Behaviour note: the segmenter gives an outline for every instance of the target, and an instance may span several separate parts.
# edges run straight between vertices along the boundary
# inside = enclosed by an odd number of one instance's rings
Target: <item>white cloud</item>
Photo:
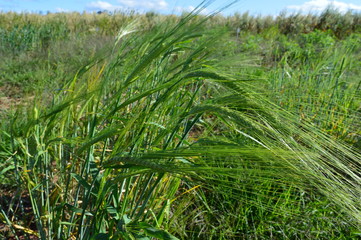
[[[195,8],[193,6],[183,7],[177,6],[179,7],[176,7],[173,9],[177,12],[181,12],[179,13],[186,12],[190,12],[194,10]]]
[[[300,5],[291,5],[286,8],[290,9],[294,9],[295,10],[308,12],[311,11],[322,11],[326,9],[327,7],[332,6],[341,12],[345,12],[349,10],[356,10],[360,11],[361,9],[361,5],[357,5],[349,3],[342,2],[330,0],[312,0]]]
[[[181,7],[177,6],[179,7],[175,7],[175,11],[178,12],[182,13],[185,12],[190,12],[195,10],[197,8],[193,6],[183,7]],[[210,11],[206,8],[205,8],[199,13],[206,15],[210,13]]]
[[[58,12],[72,12],[70,10],[61,8],[60,9],[59,7],[55,9],[57,13]]]
[[[88,4],[87,5],[87,10],[94,11],[100,10],[113,11],[123,9],[123,7],[121,6],[114,5],[107,2],[101,1],[97,1],[95,2],[91,2]]]
[[[118,4],[119,3],[123,6],[130,8],[138,8],[148,10],[163,10],[167,9],[168,5],[168,3],[164,0],[118,0]]]

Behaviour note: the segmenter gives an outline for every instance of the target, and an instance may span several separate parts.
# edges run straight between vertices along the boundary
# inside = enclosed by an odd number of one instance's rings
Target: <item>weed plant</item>
[[[360,99],[357,56],[358,48],[357,27],[341,38],[332,31],[313,31],[296,36],[276,26],[249,27],[241,37],[226,28],[232,19],[216,17],[198,16],[204,6],[180,17],[156,15],[117,14],[111,15],[49,14],[45,16],[8,13],[0,16],[18,22],[17,27],[7,25],[7,21],[1,21],[2,41],[9,44],[1,53],[12,61],[4,64],[0,84],[10,86],[21,83],[25,78],[19,77],[9,83],[12,75],[31,74],[31,86],[38,84],[47,91],[37,95],[29,106],[20,106],[17,111],[7,111],[0,124],[0,172],[1,188],[12,196],[1,196],[0,219],[7,227],[2,237],[18,236],[37,237],[41,239],[320,239],[349,239],[360,235],[360,154],[357,143]],[[250,26],[263,19],[246,16]],[[32,63],[26,71],[17,67],[23,62]],[[320,21],[325,18],[310,15],[303,18]],[[359,15],[349,13],[342,17],[358,19]],[[75,41],[74,35],[84,33]],[[115,35],[114,27],[121,28]],[[9,191],[18,185],[17,191]],[[145,18],[147,25],[141,27]]]

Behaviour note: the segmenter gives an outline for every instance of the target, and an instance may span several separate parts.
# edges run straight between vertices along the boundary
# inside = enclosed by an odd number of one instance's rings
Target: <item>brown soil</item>
[[[0,114],[3,113],[3,114],[10,110],[13,110],[20,106],[26,105],[27,104],[31,102],[34,98],[34,96],[20,98],[11,94],[9,94],[8,90],[4,87],[0,87]]]
[[[0,218],[0,239],[6,239],[10,240],[17,239],[28,239],[35,240],[39,239],[36,235],[36,226],[33,217],[30,198],[28,192],[19,192],[16,190],[7,190],[0,188],[3,191],[0,195],[0,205],[6,214],[8,219],[11,221],[12,227]],[[29,230],[35,232],[32,234],[25,232]]]
[[[0,97],[0,111],[2,111],[12,109],[16,106],[20,104],[21,102],[19,98],[2,97]]]

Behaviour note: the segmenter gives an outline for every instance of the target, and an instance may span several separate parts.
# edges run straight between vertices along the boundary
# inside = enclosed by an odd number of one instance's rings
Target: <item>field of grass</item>
[[[154,13],[140,14],[133,13],[97,14],[60,13],[47,15],[8,13],[0,13],[0,99],[0,238],[9,239],[357,239],[361,234],[361,163],[361,14],[350,12],[342,14],[330,9],[317,16],[296,14],[276,17],[255,17],[247,14],[224,17],[220,15],[201,16],[201,6],[193,12],[179,16],[165,16]]]

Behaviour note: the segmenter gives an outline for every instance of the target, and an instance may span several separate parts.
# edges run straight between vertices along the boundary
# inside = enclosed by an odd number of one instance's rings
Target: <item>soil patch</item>
[[[9,239],[7,240],[18,239],[27,239],[36,240],[40,238],[36,236],[36,226],[33,217],[30,198],[28,192],[20,192],[16,190],[6,190],[1,187],[2,191],[0,198],[0,205],[3,211],[6,213],[7,217],[11,222],[11,227],[4,219],[0,219],[0,238]]]
[[[23,98],[17,97],[13,97],[10,95],[6,94],[7,92],[5,88],[4,87],[0,87],[0,113],[1,113],[14,109],[16,109],[18,106],[25,105],[30,102],[34,99],[34,96],[27,97]]]

